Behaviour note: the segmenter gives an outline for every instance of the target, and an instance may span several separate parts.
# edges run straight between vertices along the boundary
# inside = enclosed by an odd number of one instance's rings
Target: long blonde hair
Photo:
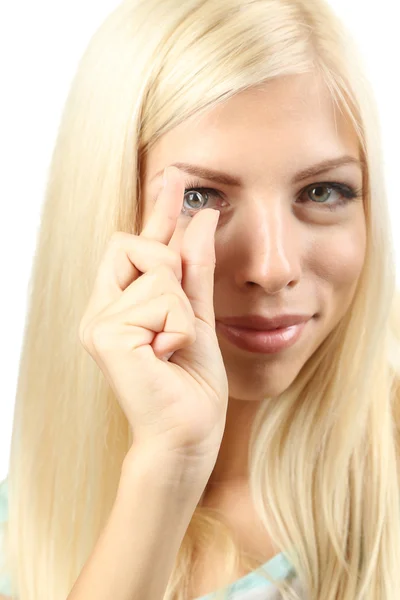
[[[311,72],[320,74],[337,107],[351,118],[365,162],[364,195],[367,235],[366,259],[352,305],[346,315],[307,362],[292,385],[277,398],[265,398],[254,423],[249,456],[250,485],[255,506],[275,545],[284,549],[307,592],[306,600],[397,600],[400,588],[400,509],[398,459],[400,382],[399,351],[400,346],[399,297],[396,292],[394,255],[384,179],[377,109],[359,54],[343,24],[323,0],[124,0],[94,34],[79,64],[61,119],[48,179],[29,290],[29,305],[19,371],[8,478],[9,518],[5,527],[6,565],[19,600],[65,600],[103,529],[115,498],[122,462],[132,442],[127,420],[102,373],[78,340],[78,327],[89,298],[100,259],[114,230],[138,234],[142,224],[140,185],[142,159],[160,137],[189,116],[212,107],[245,89],[275,77]],[[232,581],[238,563],[257,570],[262,561],[242,555],[236,540],[221,516],[199,503],[182,543],[164,600],[188,600],[196,549],[211,543],[225,555],[226,567],[220,588]],[[275,582],[286,599],[299,597],[287,582]]]

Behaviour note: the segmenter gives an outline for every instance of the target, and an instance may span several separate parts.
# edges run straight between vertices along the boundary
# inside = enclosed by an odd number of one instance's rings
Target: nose
[[[302,245],[302,236],[304,232],[299,225],[299,221],[292,212],[291,207],[280,199],[263,197],[262,199],[252,200],[243,204],[239,213],[235,214],[236,219],[233,232],[235,259],[235,277],[238,287],[259,285],[269,294],[277,294],[285,288],[295,286],[301,278]]]

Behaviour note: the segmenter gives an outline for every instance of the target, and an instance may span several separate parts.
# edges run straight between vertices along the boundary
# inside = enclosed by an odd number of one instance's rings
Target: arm
[[[189,481],[187,465],[182,461],[162,459],[161,455],[136,452],[134,461],[130,464],[125,465],[121,477],[116,499],[107,522],[92,553],[66,600],[162,600],[183,538],[205,486],[197,482],[197,476]]]

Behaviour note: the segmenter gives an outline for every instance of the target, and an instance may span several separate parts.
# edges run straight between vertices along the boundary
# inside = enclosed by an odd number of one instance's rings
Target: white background
[[[38,0],[31,2],[3,2],[0,6],[0,57],[1,62],[0,123],[0,197],[1,203],[0,270],[1,292],[0,296],[1,340],[0,360],[2,385],[0,400],[0,481],[7,476],[14,404],[20,353],[25,322],[27,289],[48,168],[61,113],[77,64],[91,37],[104,18],[120,3],[115,0],[51,0]],[[374,87],[380,111],[386,173],[392,222],[396,245],[397,282],[400,286],[400,202],[397,179],[399,155],[398,146],[400,135],[400,88],[398,84],[398,60],[400,49],[398,26],[400,9],[394,0],[382,0],[378,3],[367,3],[363,0],[330,0],[331,5],[352,29],[361,48],[369,76]]]

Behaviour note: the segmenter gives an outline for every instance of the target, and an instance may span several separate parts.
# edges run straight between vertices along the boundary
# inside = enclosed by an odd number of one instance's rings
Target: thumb
[[[195,316],[207,323],[215,329],[214,296],[214,276],[216,260],[215,249],[215,233],[218,223],[220,211],[212,209],[205,209],[193,218],[185,231],[180,250],[182,262],[182,288],[191,303]]]

